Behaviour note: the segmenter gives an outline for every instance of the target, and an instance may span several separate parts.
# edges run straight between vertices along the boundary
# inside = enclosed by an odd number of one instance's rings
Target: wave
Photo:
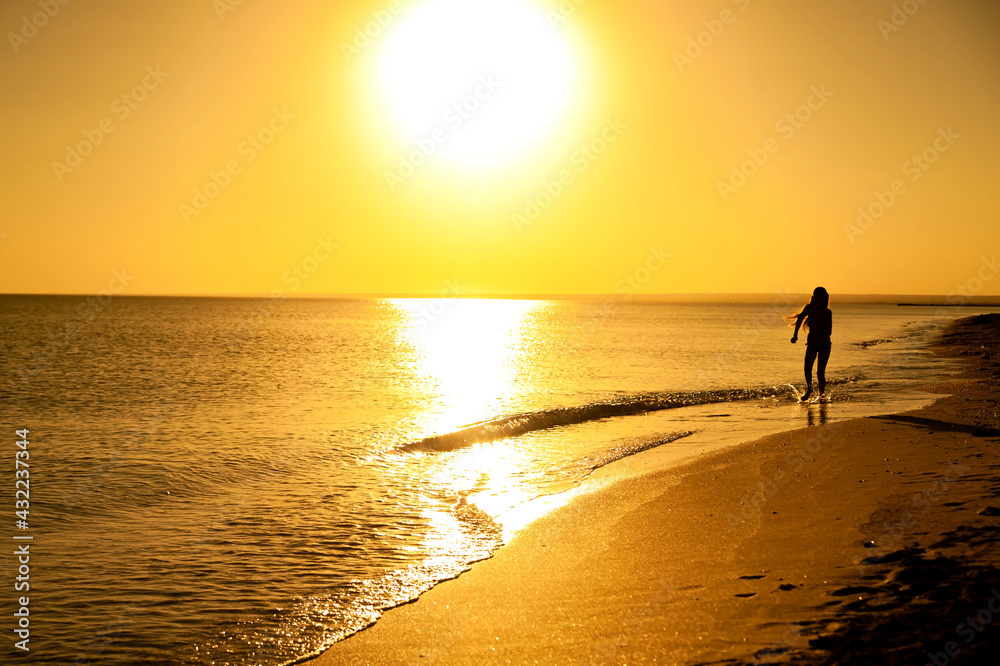
[[[683,431],[652,436],[627,438],[608,449],[580,460],[587,466],[587,472],[592,472],[611,463],[656,447],[670,443],[682,438],[692,435],[695,431]]]
[[[870,347],[882,344],[890,343],[896,341],[901,338],[897,337],[890,338],[876,339],[852,343],[852,344],[861,348],[866,349]]]
[[[470,425],[456,431],[407,443],[395,450],[402,453],[421,452],[443,452],[455,450],[478,443],[483,443],[514,437],[535,431],[616,417],[636,415],[654,411],[707,404],[765,399],[797,400],[797,395],[789,384],[755,388],[723,389],[687,392],[666,392],[635,394],[573,407],[562,407],[503,416]],[[827,380],[828,386],[856,382],[860,376]]]

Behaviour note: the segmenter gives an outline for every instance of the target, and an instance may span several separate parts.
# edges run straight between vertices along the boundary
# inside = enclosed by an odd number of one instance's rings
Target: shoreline
[[[457,578],[439,584],[413,602],[387,610],[374,625],[339,642],[308,664],[371,663],[770,663],[866,663],[867,659],[907,664],[941,654],[951,663],[966,663],[1000,645],[1000,628],[957,635],[958,623],[988,606],[996,581],[1000,521],[989,508],[1000,503],[1000,447],[997,345],[1000,316],[961,319],[943,335],[942,353],[979,358],[961,378],[932,389],[951,394],[922,409],[895,415],[848,420],[770,435],[637,477],[616,478],[530,524],[507,544]]]

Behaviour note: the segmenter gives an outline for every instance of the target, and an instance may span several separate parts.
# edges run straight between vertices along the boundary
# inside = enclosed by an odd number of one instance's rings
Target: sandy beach
[[[0,421],[7,434],[7,553],[0,556],[0,612],[12,625],[2,663],[217,666],[327,664],[1000,664],[1000,388],[1000,197],[994,196],[1000,140],[1000,2],[903,0],[834,2],[501,0],[423,0],[90,2],[23,0],[0,3],[5,40],[0,240]]]
[[[910,413],[838,422],[774,435],[639,477],[595,479],[596,488],[527,527],[492,557],[457,578],[438,585],[411,604],[390,610],[373,626],[336,645],[310,664],[497,663],[761,664],[770,663],[994,664],[1000,641],[1000,548],[1000,389],[1000,315],[963,319],[946,332],[939,353],[968,357],[969,368],[959,380],[927,389],[943,396],[933,405]]]

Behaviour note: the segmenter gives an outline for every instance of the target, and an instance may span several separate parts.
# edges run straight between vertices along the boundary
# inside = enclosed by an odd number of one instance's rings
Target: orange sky
[[[0,218],[0,293],[93,293],[114,283],[130,294],[439,293],[457,283],[466,293],[620,293],[629,277],[638,293],[807,291],[822,283],[833,293],[947,293],[961,284],[981,295],[1000,294],[993,258],[1000,244],[1000,204],[995,184],[1000,143],[1000,10],[994,2],[972,2],[841,2],[516,0],[563,14],[547,27],[572,55],[576,74],[570,104],[544,133],[503,163],[484,154],[485,166],[463,166],[435,153],[394,188],[386,176],[415,145],[390,116],[415,110],[387,107],[377,78],[391,45],[425,3],[421,0],[365,2],[182,0],[151,4],[110,0],[99,3],[9,0],[0,11],[5,40],[0,58],[3,214]],[[552,110],[515,96],[518,82],[507,80],[462,131],[528,121]],[[415,34],[460,64],[464,49],[480,40],[457,20]],[[345,49],[374,17],[387,22],[368,43]],[[495,150],[510,148],[505,134],[487,132]],[[510,40],[511,54],[525,54],[519,38]],[[419,85],[433,90],[437,67]]]

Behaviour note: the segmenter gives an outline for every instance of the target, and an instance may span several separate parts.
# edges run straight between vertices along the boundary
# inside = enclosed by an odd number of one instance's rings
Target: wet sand
[[[456,579],[438,585],[411,604],[388,611],[374,626],[332,647],[312,664],[518,663],[741,664],[792,663],[831,664],[996,664],[1000,647],[1000,315],[962,320],[945,335],[940,352],[969,358],[971,367],[961,380],[928,389],[946,396],[927,408],[898,415],[851,420],[774,435],[717,452],[664,471],[610,481],[530,525],[493,556]]]

